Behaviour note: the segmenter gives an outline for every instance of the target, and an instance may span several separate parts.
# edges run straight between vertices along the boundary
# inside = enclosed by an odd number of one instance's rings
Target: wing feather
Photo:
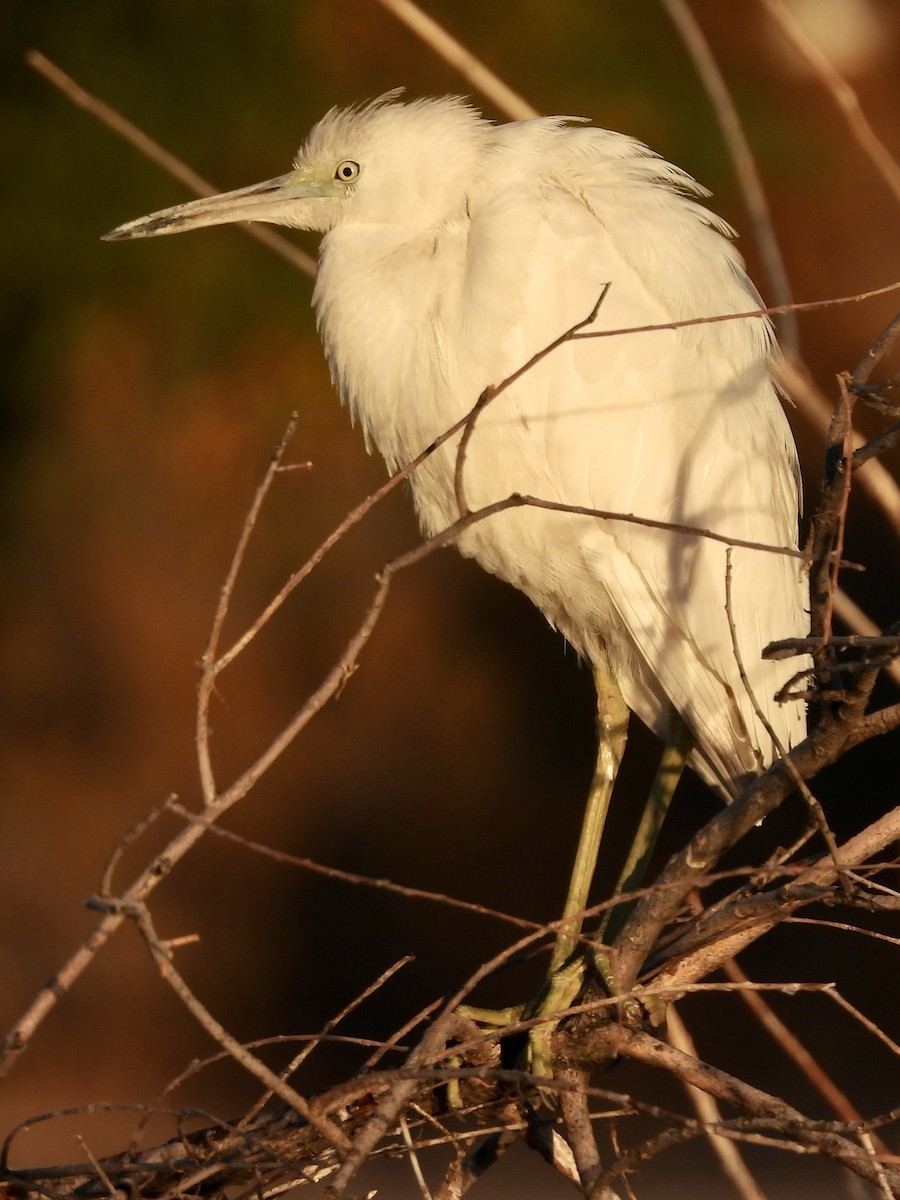
[[[764,322],[747,320],[578,340],[556,350],[483,412],[466,456],[469,504],[483,504],[518,491],[569,504],[632,514],[775,546],[796,545],[798,506],[793,442],[766,364],[772,343]],[[773,758],[772,743],[756,711],[757,704],[785,744],[801,738],[805,719],[799,705],[779,706],[772,699],[791,669],[760,661],[765,642],[802,633],[806,625],[797,559],[744,548],[733,552],[732,609],[748,684],[741,678],[726,612],[725,547],[706,538],[652,530],[628,523],[519,509],[473,527],[460,548],[524,590],[588,657],[602,639],[613,660],[627,703],[661,734],[672,704],[695,732],[701,773],[722,786]],[[483,204],[474,195],[459,327],[447,332],[467,348],[448,383],[459,394],[476,396],[487,382],[497,383],[590,312],[606,284],[610,284],[593,329],[614,330],[752,309],[758,301],[721,226],[685,194],[686,178],[630,140],[594,131],[569,130],[567,158],[553,137],[539,174],[512,170],[506,188],[492,180]],[[502,127],[507,149],[517,126]]]

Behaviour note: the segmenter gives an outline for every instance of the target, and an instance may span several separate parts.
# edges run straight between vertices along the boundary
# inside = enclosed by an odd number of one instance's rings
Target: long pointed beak
[[[176,233],[201,227],[245,221],[303,226],[302,212],[298,212],[298,201],[340,195],[333,181],[301,171],[293,171],[282,176],[240,189],[173,206],[126,223],[103,235],[102,240],[120,240]]]

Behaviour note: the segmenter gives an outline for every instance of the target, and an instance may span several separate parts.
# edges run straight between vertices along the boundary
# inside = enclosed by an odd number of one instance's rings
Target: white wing
[[[474,506],[519,491],[574,505],[632,514],[774,546],[794,547],[797,533],[796,465],[791,435],[767,371],[768,333],[763,322],[747,320],[578,341],[557,350],[481,416],[466,459],[467,498]],[[726,611],[726,548],[719,542],[629,524],[525,509],[485,521],[464,538],[460,547],[525,591],[588,657],[602,638],[630,708],[662,735],[671,703],[694,731],[703,773],[724,785],[772,760],[773,744],[755,709],[758,704],[782,744],[800,740],[805,718],[800,704],[775,705],[773,696],[794,668],[761,662],[760,651],[768,641],[805,632],[801,575],[796,558],[745,549],[734,550],[731,607],[748,684],[741,677]],[[679,175],[628,139],[592,130],[569,130],[561,162],[558,128],[547,122],[549,138],[539,183],[525,170],[474,210],[460,326],[447,341],[466,347],[450,385],[456,395],[476,396],[486,382],[498,382],[590,311],[606,283],[610,287],[593,329],[620,329],[750,309],[758,304],[734,250],[695,202],[648,179]],[[508,144],[525,127],[498,130]]]

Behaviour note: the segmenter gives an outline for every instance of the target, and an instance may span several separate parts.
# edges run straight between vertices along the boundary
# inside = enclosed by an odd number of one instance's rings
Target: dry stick
[[[126,1155],[137,1155],[140,1140],[149,1121],[159,1114],[171,1115],[179,1111],[162,1105],[162,1100],[180,1087],[187,1081],[203,1071],[231,1058],[230,1050],[221,1050],[202,1059],[196,1058],[174,1077],[170,1079],[156,1096],[141,1108],[141,1115],[126,1151]],[[250,1051],[296,1043],[317,1043],[325,1042],[362,1048],[383,1047],[384,1043],[373,1039],[344,1035],[316,1033],[312,1034],[277,1035],[254,1039],[243,1043]],[[228,1127],[233,1132],[239,1131],[248,1120],[245,1116],[241,1121]],[[211,1123],[221,1126],[226,1123],[217,1118],[210,1118]],[[253,1136],[251,1130],[247,1137]]]
[[[759,0],[762,5],[787,39],[813,69],[846,118],[851,132],[859,145],[869,158],[896,198],[900,201],[900,166],[867,120],[854,90],[819,47],[806,33],[781,0]]]
[[[607,1042],[615,1039],[616,1049],[621,1056],[634,1059],[664,1070],[676,1078],[700,1088],[719,1099],[743,1109],[754,1117],[773,1121],[779,1130],[800,1142],[815,1148],[819,1153],[840,1163],[872,1182],[878,1182],[880,1170],[867,1154],[845,1136],[845,1126],[811,1120],[778,1097],[770,1095],[716,1068],[661,1042],[645,1033],[621,1028],[605,1034]],[[603,1179],[610,1182],[625,1168],[621,1162],[604,1174]],[[893,1168],[885,1173],[895,1188],[900,1187],[900,1172]]]
[[[570,1086],[570,1090],[563,1090],[559,1096],[560,1110],[568,1143],[577,1169],[577,1176],[583,1190],[591,1189],[600,1171],[601,1161],[591,1119],[588,1097],[586,1093],[590,1075],[586,1069],[567,1065],[558,1073]]]
[[[198,196],[207,197],[218,193],[218,189],[161,146],[110,106],[88,92],[39,51],[31,50],[25,54],[25,61],[59,90],[73,103],[90,114],[137,149],[140,153],[172,175]],[[313,277],[316,273],[316,261],[286,238],[264,226],[241,223],[240,230],[279,255],[304,273]]]
[[[900,724],[900,703],[898,703],[865,716],[849,738],[847,744],[847,750],[873,737],[881,736],[896,729]]]
[[[408,1157],[420,1194],[424,1200],[433,1200],[432,1196],[424,1177],[419,1161],[417,1152],[405,1118],[401,1113],[398,1123],[408,1152]]]
[[[773,364],[773,373],[786,392],[794,399],[799,401],[805,415],[816,432],[822,437],[826,437],[833,413],[833,407],[811,377],[795,364],[784,359]],[[882,512],[896,536],[900,539],[900,487],[886,467],[876,459],[866,464],[866,470],[859,473],[855,485],[863,489]],[[865,436],[854,430],[853,445],[856,450],[866,443]]]
[[[618,1161],[622,1159],[623,1153],[621,1145],[618,1136],[618,1126],[616,1122],[612,1122],[610,1128],[609,1135],[615,1158]],[[628,1178],[627,1174],[623,1174],[620,1182],[625,1191],[628,1200],[637,1200]],[[597,1200],[593,1194],[587,1200]],[[606,1198],[601,1196],[601,1200],[606,1200]]]
[[[792,657],[805,652],[820,649],[826,645],[836,648],[856,648],[875,652],[880,651],[891,654],[900,654],[900,633],[869,636],[856,634],[844,635],[832,635],[827,640],[823,637],[788,638],[770,644],[766,648],[766,657],[773,660]],[[868,657],[861,665],[868,665]]]
[[[455,1135],[457,1157],[448,1170],[435,1200],[458,1200],[495,1164],[511,1145],[518,1141],[521,1133],[525,1130],[526,1124],[518,1119],[518,1110],[513,1103],[509,1102],[501,1107],[500,1118],[502,1123],[500,1127],[468,1131]],[[479,1138],[479,1144],[464,1155],[460,1152],[460,1143],[465,1136]]]
[[[844,456],[852,466],[854,477],[886,517],[896,535],[900,536],[900,488],[888,471],[874,456],[888,448],[889,439],[881,437],[868,442],[850,427],[846,430]],[[840,588],[834,588],[831,593],[830,603],[832,608],[848,627],[862,634],[880,635],[880,629]],[[794,377],[789,384],[795,395],[806,395],[805,405],[808,416],[812,412],[816,424],[826,433],[831,428],[834,418],[834,410],[829,417],[825,400],[808,388],[803,392],[797,392]],[[896,682],[900,684],[900,664],[890,663],[887,669]],[[866,469],[862,472],[856,469],[864,465]]]
[[[735,313],[727,313],[680,319],[668,322],[618,328],[609,330],[595,330],[574,335],[573,340],[589,338],[600,338],[683,328],[692,326],[771,316],[789,312],[809,312],[834,306],[860,302],[890,294],[900,290],[900,280],[874,289],[845,296],[816,301],[796,302],[759,307]],[[856,369],[853,377],[855,381],[861,381]]]
[[[530,119],[540,115],[531,105],[506,84],[478,58],[411,0],[379,0],[383,7],[403,23],[441,58],[457,71],[469,83],[483,94],[501,111],[514,120]]]
[[[806,372],[800,370],[796,364],[781,360],[773,365],[773,372],[789,395],[798,401],[806,417],[821,436],[826,437],[834,409]],[[854,480],[854,486],[864,491],[879,509],[890,525],[895,535],[900,539],[900,487],[885,466],[877,458],[867,461],[866,470],[858,472]],[[877,636],[881,630],[842,588],[833,594],[833,610],[847,627],[862,635]],[[896,684],[900,685],[900,663],[894,661],[886,669]],[[865,438],[854,430],[853,445],[857,449],[865,444]]]
[[[809,879],[809,865],[793,867],[793,880],[765,891],[750,892],[741,888],[711,905],[682,932],[677,929],[659,941],[645,967],[646,976],[653,978],[655,972],[661,971],[660,979],[672,980],[676,970],[680,979],[694,979],[710,973],[727,961],[729,947],[736,952],[778,922],[795,920],[794,911],[811,903],[832,900],[833,884],[828,880]],[[900,833],[900,808],[897,808],[839,849],[845,872],[854,881],[860,877],[850,868],[864,864],[867,871],[883,871],[883,864],[868,861]],[[870,893],[880,890],[869,881],[861,880],[866,893],[861,903],[867,908],[884,908],[894,912],[900,905],[893,895],[880,907]],[[704,887],[724,877],[722,872],[706,875],[702,882]],[[748,867],[745,873],[753,875],[759,887],[760,872]],[[779,874],[788,874],[785,867]]]
[[[337,1150],[347,1150],[350,1144],[345,1134],[328,1117],[324,1116],[291,1086],[277,1075],[226,1030],[203,1005],[174,966],[170,943],[164,943],[157,935],[147,906],[141,902],[129,906],[126,915],[132,918],[142,934],[163,978],[206,1032],[227,1051],[234,1060],[259,1079],[286,1104],[292,1108],[321,1134]]]
[[[824,636],[830,632],[830,615],[833,595],[832,566],[825,561],[826,556],[832,554],[839,529],[851,467],[852,445],[848,445],[850,419],[853,397],[844,382],[839,403],[833,410],[828,428],[825,470],[818,512],[813,519],[809,542],[813,552],[813,562],[810,573],[810,592],[812,612],[811,633],[815,636]],[[880,361],[889,350],[900,329],[900,318],[895,318],[879,336],[857,365],[852,375],[851,384],[866,384]]]
[[[746,919],[731,933],[718,938],[711,944],[688,951],[671,965],[662,969],[653,979],[653,988],[676,988],[721,967],[789,915],[798,904],[814,902],[819,897],[815,889],[830,886],[837,876],[834,859],[827,853],[811,866],[798,873],[794,881],[783,888],[775,899],[783,898],[784,903],[755,912],[748,904]],[[900,836],[900,808],[899,806],[838,847],[838,859],[845,867],[866,862]],[[677,858],[690,858],[690,847]],[[678,894],[676,890],[669,893],[670,900]]]
[[[867,1130],[861,1129],[858,1135],[860,1143],[869,1155],[876,1173],[877,1181],[877,1186],[884,1200],[896,1200],[897,1193],[892,1189],[884,1168],[879,1160],[873,1137]]]
[[[378,1046],[373,1054],[365,1061],[360,1069],[360,1074],[364,1074],[371,1069],[384,1058],[387,1053],[398,1051],[407,1051],[409,1047],[403,1046],[402,1041],[412,1031],[429,1020],[433,1013],[442,1008],[442,998],[432,1001],[422,1009],[404,1022],[395,1032],[388,1036],[382,1044]]]
[[[900,1058],[900,1045],[892,1039],[878,1026],[847,1000],[836,990],[832,990],[829,994],[832,1000],[840,1007],[850,1015],[874,1037],[890,1050],[893,1055]]]
[[[108,1176],[104,1170],[101,1163],[96,1157],[84,1139],[80,1134],[76,1134],[76,1140],[81,1147],[100,1180],[106,1189],[106,1194],[110,1197],[116,1196],[117,1192]]]
[[[450,895],[399,884],[385,878],[370,876],[337,868],[256,842],[231,830],[223,828],[177,803],[172,803],[167,807],[189,822],[201,824],[214,836],[279,863],[307,870],[341,882],[382,890],[410,899],[423,900],[458,909],[476,915],[490,918],[525,929],[545,929],[540,923],[523,918],[483,905],[459,899]]]
[[[96,1102],[72,1106],[66,1106],[31,1116],[20,1122],[5,1134],[0,1149],[0,1172],[9,1172],[9,1160],[16,1138],[27,1133],[35,1126],[48,1121],[75,1116],[82,1117],[99,1114],[109,1114],[140,1113],[145,1111],[145,1105],[120,1102]],[[56,1176],[63,1173],[57,1166],[47,1173]],[[32,1169],[32,1174],[37,1174],[40,1168]]]
[[[690,1084],[685,1084],[686,1091],[699,1119],[708,1129],[710,1145],[726,1174],[743,1200],[766,1200],[765,1196],[750,1173],[738,1148],[732,1140],[715,1134],[713,1127],[722,1120],[721,1112],[714,1097]],[[667,1036],[670,1043],[678,1050],[696,1059],[698,1055],[693,1040],[676,1007],[668,1006],[666,1017]]]
[[[882,942],[896,949],[900,949],[900,938],[846,922],[811,917],[791,916],[786,923],[792,925],[805,925],[822,928],[831,931],[837,931],[854,934],[869,940]],[[892,910],[896,912],[900,907],[900,897],[895,895]],[[884,864],[872,864],[870,869],[880,870],[884,868]],[[897,865],[896,861],[888,865],[896,869]]]
[[[598,299],[589,314],[536,354],[520,369],[509,376],[498,386],[489,385],[482,393],[466,417],[454,462],[454,493],[460,517],[467,517],[471,511],[464,495],[464,468],[467,451],[479,414],[521,377],[562,345],[574,339],[595,320],[610,289],[610,282],[605,282],[602,287]]]
[[[852,892],[845,878],[843,867],[839,859],[837,845],[821,805],[790,759],[786,748],[779,738],[759,703],[748,678],[739,646],[732,601],[732,547],[726,550],[725,593],[725,606],[733,652],[741,681],[757,717],[769,736],[780,760],[784,765],[808,807],[835,865],[842,894],[847,900]],[[843,542],[843,537],[834,552],[839,555],[842,551]],[[833,586],[837,587],[837,575],[833,579]]]
[[[826,440],[824,470],[817,510],[813,516],[806,547],[811,559],[809,578],[810,616],[810,636],[826,643],[831,633],[832,596],[834,583],[832,557],[842,522],[851,467],[847,452],[849,435],[850,408],[847,393],[842,392],[834,408]],[[826,657],[821,654],[813,654],[820,686],[828,686],[832,680]]]
[[[842,457],[839,495],[832,551],[831,574],[825,611],[822,617],[822,636],[827,644],[831,637],[834,606],[833,598],[839,582],[840,565],[838,559],[843,550],[847,515],[853,474],[852,469],[852,404],[847,385],[847,376],[842,372],[838,377],[840,392],[841,425],[843,430]]]
[[[750,988],[739,991],[741,999],[783,1052],[787,1055],[842,1121],[863,1125],[864,1119],[845,1094],[811,1054],[802,1040],[795,1035],[776,1014],[760,990]],[[748,983],[749,978],[735,960],[723,963],[722,968],[729,979],[736,983]],[[888,1148],[879,1138],[878,1143],[879,1152],[885,1154],[889,1152]]]
[[[735,168],[770,288],[779,305],[789,305],[792,297],[789,278],[774,229],[771,214],[755,159],[727,84],[702,30],[685,0],[662,0],[663,6],[680,34],[712,104]],[[796,319],[788,309],[780,333],[780,339],[795,356],[798,352],[799,337]]]
[[[312,1037],[280,1072],[279,1077],[285,1081],[294,1074],[319,1045],[332,1039],[328,1036],[334,1028],[385,984],[395,974],[415,958],[411,955],[406,955],[390,966],[356,996],[347,1003],[338,1013],[327,1021],[320,1032]],[[243,1128],[252,1123],[274,1094],[269,1090],[264,1093],[239,1121],[237,1128]]]
[[[238,575],[243,563],[248,544],[263,504],[273,483],[289,443],[294,435],[299,417],[295,411],[291,416],[284,432],[272,455],[263,479],[257,489],[242,528],[217,604],[207,645],[200,662],[195,738],[204,809],[213,804],[216,796],[216,787],[209,744],[209,706],[216,679],[215,663],[217,650]]]
[[[893,347],[900,339],[900,312],[888,324],[868,349],[854,369],[852,376],[853,381],[858,384],[867,384],[873,372],[880,362],[887,357]]]

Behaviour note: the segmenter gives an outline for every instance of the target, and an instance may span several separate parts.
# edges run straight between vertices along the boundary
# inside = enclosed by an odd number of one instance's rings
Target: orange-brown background
[[[2,874],[0,1013],[4,1030],[96,919],[83,907],[119,834],[170,791],[194,804],[193,710],[196,669],[227,562],[255,485],[292,409],[301,415],[290,458],[313,466],[278,480],[241,576],[230,630],[235,633],[342,515],[384,478],[332,394],[309,312],[311,282],[231,229],[126,245],[102,245],[98,235],[118,222],[184,198],[184,190],[26,69],[21,54],[33,45],[224,188],[280,174],[310,124],[327,108],[405,85],[411,95],[467,90],[463,82],[371,0],[105,4],[3,3],[2,208],[2,513],[0,625],[0,870]],[[589,676],[522,598],[444,551],[401,579],[356,675],[226,824],[297,854],[544,920],[558,911],[594,748]],[[382,1036],[505,944],[505,927],[275,866],[209,838],[159,891],[156,912],[164,936],[201,933],[201,944],[181,950],[178,963],[224,1024],[241,1038],[314,1030],[402,953],[418,957],[347,1025],[354,1032]],[[797,298],[842,296],[900,279],[899,205],[852,141],[832,102],[779,44],[755,0],[700,0],[694,5],[731,84],[760,164]],[[580,114],[639,136],[714,188],[714,206],[746,234],[750,227],[710,107],[676,34],[657,4],[439,1],[429,8],[543,112]],[[11,1077],[0,1082],[0,1127],[49,1108],[98,1100],[146,1101],[209,1042],[160,982],[133,929],[124,929],[51,1015]],[[417,538],[407,499],[398,494],[347,539],[222,684],[214,712],[216,771],[227,783],[315,687],[364,611],[377,567]],[[879,1021],[891,1019],[883,983],[894,959],[835,936],[781,932],[747,959],[757,978],[835,979]],[[873,1044],[815,998],[780,1005],[819,1051],[843,1049],[832,1064],[857,1102],[874,1110],[898,1102],[888,1070],[866,1066]],[[898,306],[896,296],[801,317],[804,354],[829,395],[836,371],[852,366]],[[870,4],[881,33],[848,71],[879,134],[900,155],[900,14],[889,0]],[[694,1007],[702,1025],[701,1051],[728,1067],[755,1057],[752,1080],[820,1110],[760,1033],[736,1050],[737,1000]],[[897,543],[862,502],[854,509],[849,552],[870,570],[847,584],[882,625],[897,619]],[[821,785],[837,829],[845,834],[890,801],[893,748],[886,743]],[[100,1154],[117,1148],[128,1122],[97,1118],[39,1126],[13,1160],[80,1159],[76,1131]],[[176,1098],[231,1116],[256,1090],[235,1068],[201,1077]],[[653,768],[654,739],[635,730],[616,827]],[[669,848],[714,807],[696,784],[685,788],[667,836]],[[712,1171],[699,1150],[666,1159],[652,1180]],[[535,976],[507,975],[484,994],[496,1002],[518,999]],[[336,1052],[302,1078],[304,1086],[324,1085],[352,1061]],[[805,470],[814,495],[820,449],[798,418]],[[790,1194],[785,1159],[764,1160],[770,1195]],[[128,855],[118,877],[123,883],[148,854],[153,838]],[[624,1073],[607,1081],[615,1091],[638,1085]],[[765,285],[748,235],[742,248]]]

